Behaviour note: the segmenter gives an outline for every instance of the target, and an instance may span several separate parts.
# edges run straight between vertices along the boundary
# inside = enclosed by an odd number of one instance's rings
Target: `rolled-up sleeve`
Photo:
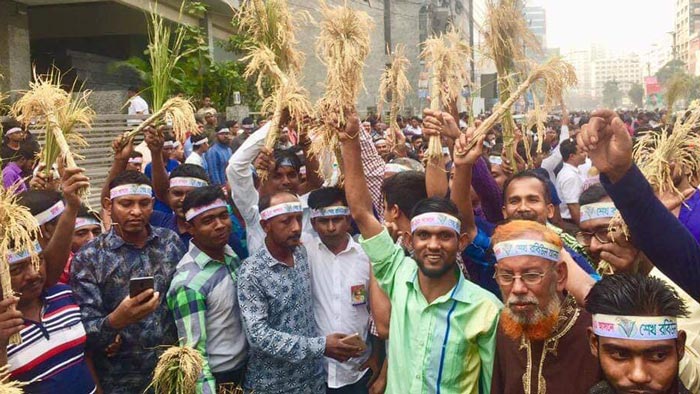
[[[393,293],[396,275],[402,264],[405,254],[403,248],[395,244],[387,229],[385,227],[382,232],[368,239],[360,238],[360,243],[363,249],[371,261],[374,274],[377,282],[384,291],[391,297]]]

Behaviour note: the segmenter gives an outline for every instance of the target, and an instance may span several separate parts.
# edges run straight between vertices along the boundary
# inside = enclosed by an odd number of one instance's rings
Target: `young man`
[[[99,216],[96,212],[90,210],[83,204],[81,204],[75,222],[74,230],[72,236],[71,251],[63,273],[59,279],[59,283],[68,284],[70,277],[70,268],[73,257],[83,246],[92,241],[104,231]]]
[[[304,233],[301,238],[308,254],[311,272],[311,284],[313,293],[314,317],[320,333],[327,335],[337,332],[357,333],[363,342],[369,344],[369,310],[368,306],[370,283],[370,263],[367,256],[349,234],[351,228],[349,212],[343,189],[329,187],[316,190],[310,193],[308,202],[311,209],[311,222],[315,234]],[[331,358],[326,358],[325,367],[327,374],[327,394],[359,394],[368,393],[368,388],[379,373],[378,348],[366,349],[362,356],[341,363]],[[367,361],[373,351],[372,363],[373,371],[369,371]]]
[[[217,112],[216,110],[212,105],[212,101],[210,97],[206,96],[204,96],[202,102],[202,107],[197,110],[196,115],[203,116],[206,112],[212,113],[217,116]]]
[[[213,185],[225,186],[227,184],[226,179],[226,167],[232,154],[230,146],[231,137],[230,130],[225,127],[221,127],[216,131],[215,138],[215,143],[209,149],[205,157],[207,164],[209,177]]]
[[[572,140],[566,140],[561,143],[560,151],[562,155],[563,165],[561,171],[557,174],[556,181],[557,192],[562,201],[560,205],[560,211],[562,219],[573,225],[578,225],[580,216],[578,200],[583,190],[583,180],[578,170],[578,166],[584,163],[586,158],[586,154],[578,149],[576,142]]]
[[[206,172],[208,169],[207,163],[205,159],[205,153],[209,150],[209,146],[208,137],[203,134],[198,135],[193,135],[191,138],[193,149],[191,154],[187,158],[185,162],[187,164],[193,164],[202,167]]]
[[[26,134],[21,124],[14,119],[10,119],[2,123],[3,137],[2,145],[0,148],[0,164],[2,167],[6,166],[9,162],[13,161],[19,150],[22,142],[25,141]]]
[[[127,95],[129,99],[128,115],[137,115],[144,116],[149,114],[149,109],[148,105],[144,99],[138,94],[138,88],[134,87],[129,87],[127,90]],[[135,126],[141,124],[141,119],[127,119],[127,125],[131,126]]]
[[[678,377],[680,360],[684,357],[686,333],[678,328],[677,319],[686,315],[685,305],[675,292],[660,280],[641,275],[616,274],[602,279],[591,290],[586,299],[586,310],[593,315],[592,325],[588,332],[591,353],[599,360],[605,379],[590,390],[590,394],[654,393],[661,394],[691,394],[689,390],[685,388]]]
[[[188,251],[178,264],[167,298],[168,305],[174,316],[181,344],[190,346],[199,351],[204,360],[203,370],[197,383],[197,393],[216,394],[219,386],[225,384],[241,385],[243,376],[248,346],[243,330],[237,295],[237,273],[241,262],[227,243],[232,230],[232,226],[225,197],[221,189],[215,186],[205,186],[192,191],[185,198],[182,208],[185,212],[187,232],[193,235]]]
[[[250,355],[243,388],[260,394],[305,393],[322,393],[325,389],[325,376],[323,368],[323,355],[342,361],[362,355],[362,348],[352,344],[347,344],[341,340],[354,333],[336,333],[325,336],[319,335],[314,319],[310,270],[306,250],[301,244],[302,218],[302,207],[297,197],[289,192],[279,192],[269,196],[263,196],[259,204],[261,224],[266,234],[263,246],[244,262],[239,272],[238,295],[246,336],[250,345]]]
[[[170,174],[174,170],[181,164],[178,161],[170,158],[171,154],[175,148],[175,139],[173,135],[169,133],[164,133],[161,141],[159,132],[152,131],[147,133],[145,141],[151,153],[152,162],[145,166],[144,173],[148,178],[153,181],[153,171],[165,171],[166,174]],[[155,210],[166,213],[173,213],[167,204],[167,202],[156,198],[154,205]]]
[[[563,260],[561,238],[542,224],[528,220],[514,220],[496,228],[492,238],[494,251],[497,259],[495,278],[500,287],[505,305],[501,315],[496,343],[496,353],[491,393],[498,394],[543,393],[541,392],[584,394],[600,380],[600,371],[596,361],[587,350],[586,331],[590,324],[590,316],[578,307],[573,297],[567,297],[564,292],[567,281],[567,265]]]
[[[422,135],[422,130],[420,125],[421,123],[420,118],[419,118],[415,116],[410,119],[409,124],[405,127],[404,132],[404,134],[408,137],[414,136],[417,135]]]
[[[13,189],[17,194],[27,190],[27,186],[24,180],[24,174],[30,174],[36,161],[36,156],[39,151],[38,146],[30,142],[22,142],[17,152],[8,163],[2,163],[6,165],[2,170],[3,185],[6,190]]]
[[[152,192],[149,180],[143,174],[132,171],[124,171],[109,184],[110,193],[103,203],[110,211],[113,224],[109,232],[102,234],[78,252],[72,261],[70,283],[80,307],[88,338],[87,344],[105,392],[121,394],[143,392],[150,382],[159,354],[164,350],[162,346],[175,344],[177,337],[175,326],[162,294],[166,294],[177,263],[185,252],[184,246],[177,235],[169,229],[151,227],[148,223],[153,210]],[[129,296],[131,278],[152,277],[154,286],[133,297]],[[120,348],[108,353],[106,348],[115,341],[120,343]]]
[[[467,242],[467,238],[461,232],[457,209],[450,201],[437,198],[422,200],[413,210],[410,238],[416,260],[406,256],[403,248],[395,244],[388,232],[374,216],[370,197],[362,170],[359,141],[349,137],[358,134],[358,125],[354,115],[349,117],[346,128],[340,135],[345,177],[346,194],[352,215],[362,234],[360,243],[372,262],[374,273],[379,284],[389,297],[392,305],[388,359],[387,393],[407,393],[429,391],[448,393],[469,393],[488,392],[490,388],[495,339],[499,310],[502,305],[493,295],[466,280],[460,275],[455,263],[457,255]]]
[[[127,164],[125,170],[130,171],[135,171],[142,172],[143,160],[143,154],[137,151],[133,151],[128,159]]]

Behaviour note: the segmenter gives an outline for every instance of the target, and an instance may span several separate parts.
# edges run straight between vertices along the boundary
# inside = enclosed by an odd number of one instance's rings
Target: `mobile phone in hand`
[[[151,276],[147,277],[139,277],[130,279],[129,288],[129,295],[132,299],[137,296],[144,291],[154,288],[154,278]]]
[[[364,352],[366,350],[367,346],[358,333],[355,333],[342,338],[340,341],[345,344],[359,348]]]

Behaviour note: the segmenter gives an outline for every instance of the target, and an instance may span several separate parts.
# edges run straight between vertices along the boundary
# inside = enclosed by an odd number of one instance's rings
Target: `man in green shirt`
[[[359,131],[359,122],[355,114],[349,116],[345,130],[339,132],[344,170],[346,196],[353,216],[362,234],[360,243],[372,262],[374,273],[379,284],[389,297],[392,304],[390,328],[388,379],[386,393],[415,394],[427,393],[458,394],[488,393],[490,389],[498,317],[502,305],[494,295],[463,278],[455,264],[457,255],[468,243],[466,235],[462,234],[456,206],[448,200],[437,198],[421,200],[414,209],[411,220],[411,242],[416,260],[406,256],[403,249],[395,244],[388,232],[373,215],[372,204],[361,166],[359,139],[353,138]]]

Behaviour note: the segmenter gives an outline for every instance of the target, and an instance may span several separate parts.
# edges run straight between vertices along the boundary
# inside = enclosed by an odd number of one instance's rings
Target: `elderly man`
[[[505,305],[499,325],[492,388],[493,394],[524,393],[585,393],[600,380],[600,371],[596,360],[587,352],[586,331],[591,321],[590,315],[579,308],[571,297],[566,297],[564,291],[567,279],[567,266],[561,258],[562,243],[558,235],[544,226],[532,221],[515,220],[497,228],[493,236],[493,248],[498,261],[495,277],[501,289]]]
[[[686,389],[678,377],[680,360],[684,359],[686,333],[677,325],[677,319],[685,315],[687,311],[683,302],[674,291],[661,280],[641,275],[620,274],[605,277],[592,288],[586,300],[586,310],[593,315],[592,325],[589,329],[590,352],[599,360],[605,379],[590,390],[590,394],[650,393],[663,394],[688,394],[698,392]]]

